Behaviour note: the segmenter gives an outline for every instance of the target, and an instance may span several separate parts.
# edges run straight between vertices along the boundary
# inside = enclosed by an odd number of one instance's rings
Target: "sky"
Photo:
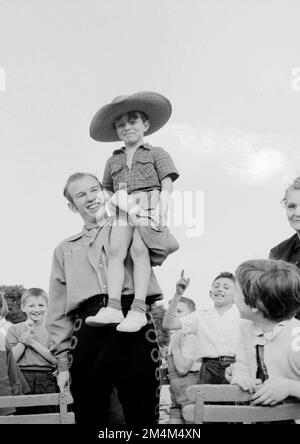
[[[75,171],[87,171],[102,176],[106,160],[121,144],[95,142],[89,135],[89,125],[96,111],[117,96],[142,91],[156,91],[168,97],[173,107],[173,113],[166,126],[144,140],[154,145],[163,147],[171,154],[181,176],[174,184],[174,192],[170,210],[170,229],[180,243],[180,249],[155,271],[166,301],[174,295],[176,282],[183,268],[192,281],[185,295],[194,299],[200,309],[210,306],[209,291],[213,278],[222,271],[234,271],[243,260],[268,257],[270,248],[293,234],[280,201],[286,188],[300,172],[300,2],[296,0],[118,0],[0,0],[0,185],[2,193],[0,275],[0,284],[48,288],[53,250],[61,240],[81,230],[81,218],[68,210],[62,191],[67,177]]]

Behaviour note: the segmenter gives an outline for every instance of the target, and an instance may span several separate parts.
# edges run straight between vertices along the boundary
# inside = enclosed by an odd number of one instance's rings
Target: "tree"
[[[15,285],[11,286],[1,285],[0,290],[3,294],[6,299],[8,306],[9,312],[6,318],[9,322],[16,323],[26,320],[26,315],[21,310],[20,305],[21,297],[25,289],[22,285]]]

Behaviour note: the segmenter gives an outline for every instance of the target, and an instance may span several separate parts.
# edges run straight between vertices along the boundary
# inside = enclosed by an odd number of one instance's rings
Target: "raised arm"
[[[185,278],[183,269],[181,273],[181,277],[176,284],[176,292],[170,303],[165,315],[163,322],[163,328],[170,330],[173,330],[181,328],[181,322],[176,317],[176,312],[179,301],[181,297],[190,283],[190,278]]]

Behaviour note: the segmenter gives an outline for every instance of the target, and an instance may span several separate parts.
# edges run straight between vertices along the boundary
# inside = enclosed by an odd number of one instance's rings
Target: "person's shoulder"
[[[11,333],[17,333],[25,329],[27,329],[27,326],[26,321],[21,321],[23,322],[14,323],[10,326],[8,330],[8,334]]]
[[[294,242],[297,237],[297,236],[296,232],[295,234],[287,239],[286,239],[275,246],[270,250],[271,255],[275,257],[275,256],[280,255],[280,253],[290,246],[292,242]]]
[[[166,153],[166,150],[163,148],[159,146],[154,146],[148,143],[145,143],[144,145],[144,149],[145,148],[151,152],[154,156],[158,157],[163,154]]]
[[[71,244],[72,245],[81,239],[83,235],[81,230],[81,232],[78,233],[68,237],[63,240],[56,246],[55,251],[57,252],[64,251],[70,248]]]

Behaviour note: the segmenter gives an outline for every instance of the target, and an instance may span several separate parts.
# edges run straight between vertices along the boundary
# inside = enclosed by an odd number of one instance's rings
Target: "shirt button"
[[[104,284],[104,288],[107,288],[107,286],[108,285]]]
[[[104,266],[100,263],[99,266],[101,268]]]

